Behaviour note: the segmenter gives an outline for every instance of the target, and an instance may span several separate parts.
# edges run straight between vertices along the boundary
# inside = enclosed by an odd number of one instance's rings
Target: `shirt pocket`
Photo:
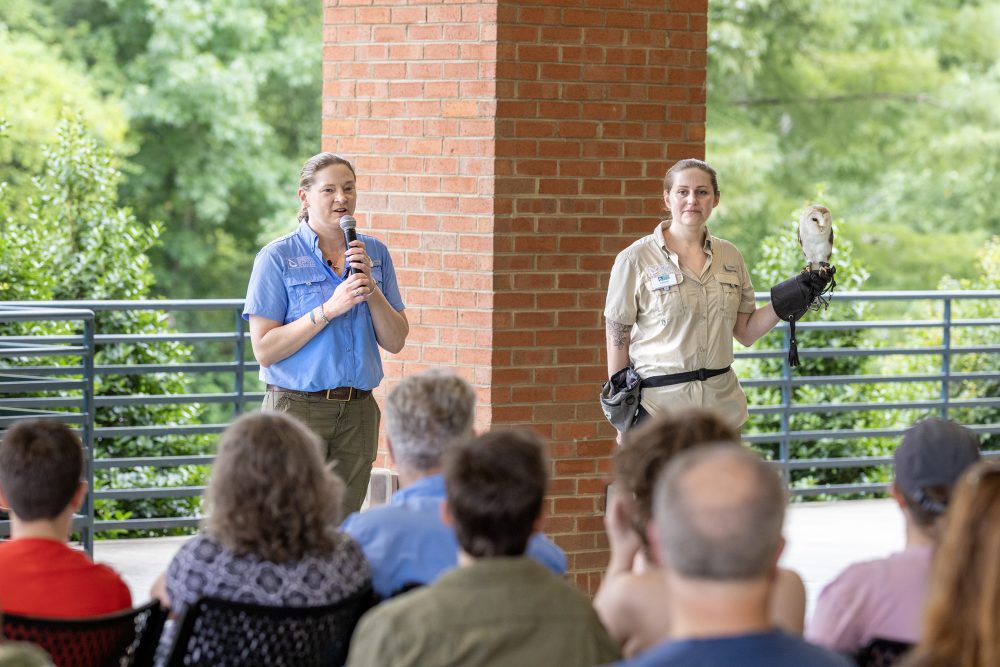
[[[665,322],[677,319],[686,314],[686,308],[681,290],[681,284],[684,279],[683,274],[677,273],[673,279],[675,283],[666,287],[660,286],[654,287],[652,281],[648,282],[650,294],[650,306],[654,316]]]
[[[734,275],[721,273],[716,276],[720,291],[720,308],[723,314],[726,318],[735,320],[741,297],[741,287],[739,279]]]
[[[291,322],[301,317],[314,308],[322,304],[324,300],[323,291],[323,286],[328,279],[325,275],[318,272],[295,271],[285,275],[285,282],[288,299],[288,309],[286,321]]]

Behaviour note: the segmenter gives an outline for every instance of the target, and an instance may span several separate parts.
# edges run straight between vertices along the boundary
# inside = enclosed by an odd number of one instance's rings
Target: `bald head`
[[[719,444],[696,448],[680,453],[663,473],[657,483],[654,505],[654,517],[666,566],[682,577],[721,580],[748,580],[768,575],[779,551],[786,498],[778,476],[758,455],[737,444]]]

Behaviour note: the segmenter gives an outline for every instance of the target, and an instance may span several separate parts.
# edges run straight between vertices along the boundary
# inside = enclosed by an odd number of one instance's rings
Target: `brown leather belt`
[[[363,390],[352,387],[340,387],[331,389],[314,391],[306,391],[294,390],[268,384],[265,388],[269,391],[277,391],[303,395],[323,397],[328,400],[343,401],[344,402],[368,397],[372,392],[369,390]]]

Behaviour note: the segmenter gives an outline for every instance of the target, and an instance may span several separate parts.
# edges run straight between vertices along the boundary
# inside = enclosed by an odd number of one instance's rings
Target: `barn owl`
[[[829,266],[829,260],[832,253],[834,234],[832,224],[832,217],[828,208],[818,205],[812,205],[807,207],[800,218],[798,230],[798,240],[807,261],[809,270],[819,270]]]

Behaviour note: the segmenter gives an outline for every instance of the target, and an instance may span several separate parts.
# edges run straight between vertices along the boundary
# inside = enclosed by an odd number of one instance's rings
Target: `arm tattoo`
[[[611,320],[606,320],[606,328],[608,339],[616,349],[623,349],[630,333],[631,327]]]

